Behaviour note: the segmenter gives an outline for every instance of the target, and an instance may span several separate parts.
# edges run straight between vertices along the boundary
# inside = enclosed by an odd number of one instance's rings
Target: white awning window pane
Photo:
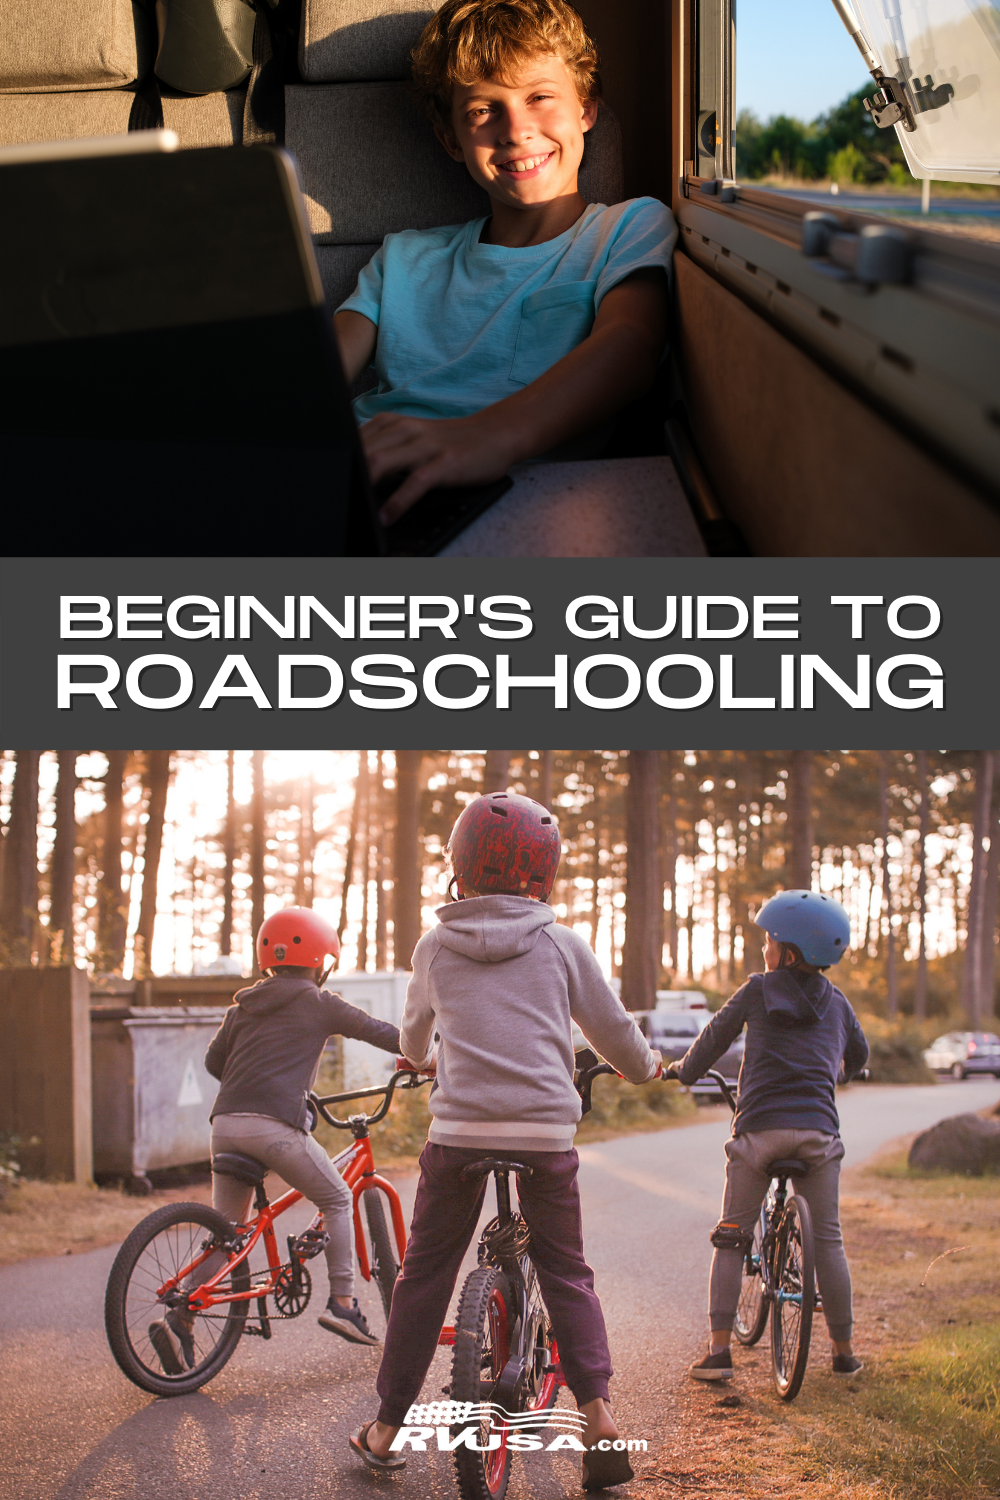
[[[916,176],[978,181],[1000,180],[1000,5],[983,0],[854,0],[854,7],[886,74],[905,84],[912,105],[916,130],[895,126],[912,171]]]

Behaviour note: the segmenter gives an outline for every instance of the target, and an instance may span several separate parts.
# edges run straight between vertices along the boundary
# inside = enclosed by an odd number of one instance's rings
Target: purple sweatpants
[[[461,1182],[460,1172],[468,1163],[491,1156],[489,1149],[449,1147],[427,1142],[420,1158],[421,1173],[403,1266],[394,1291],[377,1386],[381,1404],[377,1420],[392,1426],[403,1426],[408,1408],[416,1401],[432,1359],[464,1255],[475,1232],[487,1187],[493,1179]],[[531,1231],[531,1253],[555,1335],[566,1381],[579,1406],[598,1397],[607,1398],[612,1368],[604,1319],[591,1270],[584,1259],[576,1150],[557,1152],[516,1152],[516,1158],[535,1170],[517,1185],[521,1211]]]

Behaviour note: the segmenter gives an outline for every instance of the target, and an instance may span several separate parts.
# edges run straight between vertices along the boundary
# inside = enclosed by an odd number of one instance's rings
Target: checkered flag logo
[[[483,1423],[513,1429],[529,1429],[541,1427],[553,1427],[573,1431],[583,1430],[585,1419],[582,1413],[561,1408],[539,1411],[509,1412],[495,1403],[485,1402],[459,1402],[448,1400],[414,1404],[408,1410],[405,1421],[406,1425],[441,1427],[452,1427]]]
[[[405,1420],[406,1425],[452,1426],[481,1420],[482,1413],[480,1403],[458,1402],[447,1400],[412,1405],[408,1411]]]

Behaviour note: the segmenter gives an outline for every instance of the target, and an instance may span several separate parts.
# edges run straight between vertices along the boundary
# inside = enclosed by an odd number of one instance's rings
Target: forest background
[[[740,109],[735,128],[736,174],[740,182],[765,180],[775,187],[829,182],[841,188],[916,191],[918,184],[909,171],[895,129],[878,129],[862,102],[873,93],[870,79],[836,105],[807,122],[782,112],[763,121],[749,108]],[[934,183],[935,196],[997,197],[999,189],[990,185]]]
[[[633,1010],[653,1006],[656,988],[699,986],[717,1003],[762,963],[752,915],[778,888],[811,887],[835,894],[852,916],[852,952],[836,976],[858,1007],[892,1027],[992,1029],[997,985],[995,958],[1000,897],[1000,752],[472,751],[415,752],[4,752],[0,766],[0,964],[79,964],[98,976],[253,971],[251,935],[267,912],[283,904],[317,905],[343,933],[342,969],[408,968],[413,947],[447,893],[446,840],[461,807],[481,791],[514,787],[555,808],[565,854],[552,900],[558,917],[584,934]]]

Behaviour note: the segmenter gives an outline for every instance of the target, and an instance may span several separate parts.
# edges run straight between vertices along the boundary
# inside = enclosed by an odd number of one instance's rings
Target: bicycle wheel
[[[231,1357],[243,1332],[248,1304],[244,1302],[225,1304],[195,1317],[193,1367],[177,1375],[167,1374],[151,1341],[149,1327],[163,1319],[170,1307],[161,1290],[214,1243],[223,1244],[232,1238],[233,1228],[224,1217],[206,1205],[191,1202],[166,1205],[147,1217],[128,1236],[115,1258],[108,1281],[105,1303],[105,1327],[111,1351],[124,1374],[140,1388],[159,1396],[181,1395],[196,1390],[213,1378]],[[245,1292],[250,1286],[249,1268],[244,1260],[220,1286],[220,1291]]]
[[[400,1271],[395,1243],[388,1226],[381,1192],[377,1188],[364,1192],[363,1199],[368,1228],[372,1277],[378,1287],[386,1319],[388,1320],[395,1281]]]
[[[766,1212],[762,1210],[755,1227],[751,1248],[747,1251],[744,1261],[740,1296],[733,1330],[739,1342],[748,1347],[757,1343],[762,1335],[767,1322],[768,1304],[764,1296],[764,1286],[762,1272],[762,1247]]]
[[[774,1254],[774,1299],[771,1318],[772,1368],[775,1387],[781,1399],[792,1400],[798,1394],[805,1372],[810,1342],[815,1293],[813,1234],[808,1203],[793,1194],[787,1201],[778,1230]]]
[[[512,1320],[510,1286],[502,1271],[487,1265],[475,1269],[465,1281],[456,1318],[450,1399],[456,1402],[491,1402],[495,1385],[509,1357]],[[496,1430],[487,1414],[479,1423],[472,1439],[483,1449],[499,1434],[500,1445],[488,1451],[474,1451],[463,1443],[454,1449],[459,1493],[463,1500],[503,1500],[509,1481],[512,1454],[508,1444],[506,1426]],[[454,1428],[451,1436],[457,1436],[460,1429]]]

